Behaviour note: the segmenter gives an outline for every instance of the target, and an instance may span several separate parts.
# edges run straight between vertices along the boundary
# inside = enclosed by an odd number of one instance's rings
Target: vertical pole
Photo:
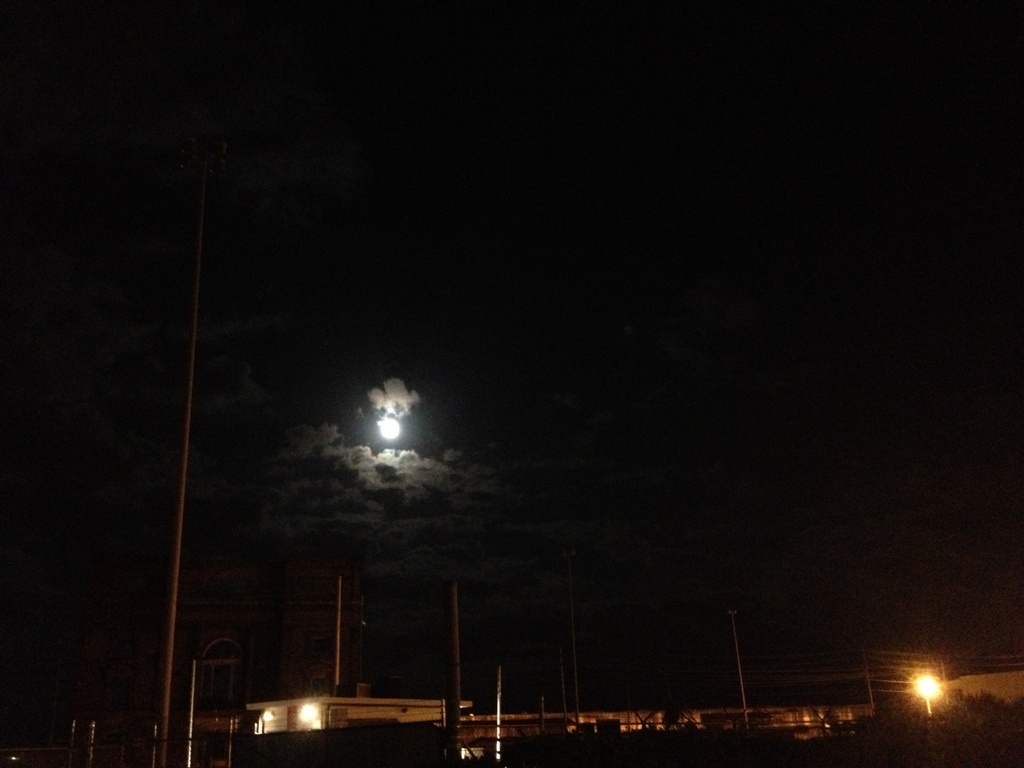
[[[237,727],[238,720],[236,716],[232,716],[229,721],[229,731],[226,761],[226,768],[232,768],[233,747],[233,743]]]
[[[203,150],[200,177],[199,207],[195,251],[193,282],[190,303],[190,318],[183,414],[181,426],[181,444],[178,471],[177,502],[169,567],[166,621],[164,642],[163,677],[158,736],[158,768],[166,768],[169,731],[170,709],[181,558],[193,399],[198,328],[198,313],[207,179],[211,158],[210,152]]]
[[[190,695],[189,708],[188,731],[187,756],[186,763],[187,768],[191,768],[192,762],[194,723],[195,699],[196,677],[196,670],[197,664],[194,658],[191,663],[191,672]]]
[[[538,703],[538,733],[542,735],[545,733],[545,699],[543,695],[540,695]]]
[[[70,727],[68,755],[68,764],[67,768],[72,768],[73,764],[74,746],[75,738],[76,720],[72,719]]]
[[[460,763],[460,750],[459,731],[461,716],[461,678],[459,637],[458,586],[455,580],[447,582],[446,587],[447,593],[446,608],[449,640],[448,651],[448,677],[444,712],[445,718],[447,763],[452,764]]]
[[[499,765],[501,761],[501,710],[502,688],[502,669],[500,665],[497,668],[496,708],[495,751],[495,760]]]
[[[567,732],[569,720],[568,715],[565,678],[564,663],[562,647],[559,645],[559,665],[561,690],[563,709],[563,730]]]
[[[738,672],[745,728],[749,729],[749,721],[748,712],[742,668],[736,625],[736,610],[728,610],[731,620],[736,659]]]
[[[572,660],[574,687],[574,700],[576,729],[579,730],[580,720],[579,691],[576,634],[572,571],[572,559],[575,554],[574,549],[566,549],[565,554],[567,563],[569,598]]]
[[[96,721],[90,721],[88,729],[87,746],[87,755],[86,768],[92,768],[94,755],[95,731],[96,725]]]
[[[334,696],[341,696],[341,657],[342,635],[342,608],[343,576],[339,573],[337,580],[335,635],[334,678]]]
[[[363,678],[363,642],[366,623],[365,618],[365,602],[364,597],[360,589],[359,601],[359,632],[358,643],[359,641],[357,664],[358,671],[357,682],[362,682]]]
[[[626,729],[627,733],[632,731],[631,722],[632,709],[631,698],[631,691],[629,683],[629,668],[627,667],[626,698]]]
[[[54,747],[56,739],[57,710],[59,690],[59,678],[54,679],[54,688],[52,701],[50,730],[48,742],[48,747]]]
[[[862,651],[862,657],[864,668],[864,672],[870,708],[871,715],[875,716],[875,705],[871,680],[870,668],[868,664],[866,653]]]

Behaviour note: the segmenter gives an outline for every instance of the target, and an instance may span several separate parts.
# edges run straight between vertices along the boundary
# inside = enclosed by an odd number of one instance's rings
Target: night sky
[[[401,675],[408,695],[437,697],[443,676],[443,581],[460,583],[466,697],[491,712],[495,666],[503,664],[507,708],[560,707],[559,652],[570,658],[566,548],[572,557],[582,707],[732,700],[730,608],[750,667],[856,651],[942,654],[953,667],[1024,660],[1022,313],[1022,18],[1020,8],[852,3],[783,11],[721,3],[639,4],[368,3],[19,2],[0,9],[0,585],[3,718],[14,738],[48,732],[52,694],[67,685],[76,589],[93,556],[119,552],[165,557],[170,549],[199,182],[180,156],[189,135],[227,140],[227,165],[209,177],[186,543],[190,556],[360,552],[365,558],[367,676]],[[402,436],[388,444],[378,434],[379,404],[399,406]],[[787,692],[763,688],[751,703],[773,703]]]

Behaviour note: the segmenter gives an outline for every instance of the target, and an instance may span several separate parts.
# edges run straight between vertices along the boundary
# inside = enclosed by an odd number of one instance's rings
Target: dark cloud
[[[273,472],[278,477],[316,474],[324,478],[330,487],[338,489],[345,503],[360,501],[372,508],[382,503],[376,497],[383,493],[394,492],[401,506],[408,506],[429,500],[442,502],[446,508],[455,509],[484,506],[500,496],[504,489],[497,470],[471,462],[458,450],[446,450],[439,459],[422,456],[414,450],[383,449],[376,453],[368,445],[347,445],[337,425],[323,424],[316,428],[306,425],[289,431],[287,445],[276,457]],[[283,502],[281,513],[287,515],[288,502]],[[295,498],[296,505],[303,506],[301,498]],[[301,496],[302,486],[295,491]]]
[[[269,393],[253,380],[251,367],[242,361],[234,360],[222,356],[206,360],[199,374],[203,385],[203,395],[200,402],[202,408],[218,413],[245,411],[251,412],[255,409],[267,403],[270,399]]]

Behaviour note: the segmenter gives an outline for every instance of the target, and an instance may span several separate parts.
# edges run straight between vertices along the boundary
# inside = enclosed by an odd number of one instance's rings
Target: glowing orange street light
[[[932,675],[921,675],[915,681],[915,687],[917,694],[925,699],[928,715],[932,716],[931,700],[940,695],[941,689],[937,680]]]

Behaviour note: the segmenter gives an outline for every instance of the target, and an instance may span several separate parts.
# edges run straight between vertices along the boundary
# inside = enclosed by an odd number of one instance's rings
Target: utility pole
[[[193,279],[190,304],[185,388],[181,429],[181,441],[177,489],[177,502],[168,575],[168,588],[164,642],[163,675],[157,737],[157,768],[166,768],[169,733],[170,710],[181,559],[195,371],[198,328],[198,316],[207,180],[210,171],[215,163],[222,167],[226,157],[226,143],[221,141],[212,146],[206,146],[193,136],[186,144],[183,167],[200,167],[200,181]]]
[[[458,584],[456,580],[449,580],[445,586],[446,597],[445,608],[448,630],[448,655],[447,676],[443,714],[446,734],[446,765],[457,765],[461,763],[461,745],[459,732],[461,719],[461,668]]]
[[[342,696],[341,683],[342,678],[341,669],[342,631],[343,591],[343,577],[340,573],[337,577],[336,597],[334,665],[334,679],[333,696]]]
[[[570,548],[563,551],[567,562],[571,640],[574,692],[575,718],[576,729],[579,733],[580,723],[579,689],[575,616],[572,571],[572,559],[575,555],[575,549]]]
[[[745,728],[749,730],[749,720],[747,703],[743,675],[736,624],[736,610],[730,609],[728,612],[731,619],[734,644],[737,667],[738,671]]]
[[[563,707],[563,732],[568,733],[568,712],[566,692],[565,676],[564,659],[562,646],[559,644],[559,667],[562,703]]]

